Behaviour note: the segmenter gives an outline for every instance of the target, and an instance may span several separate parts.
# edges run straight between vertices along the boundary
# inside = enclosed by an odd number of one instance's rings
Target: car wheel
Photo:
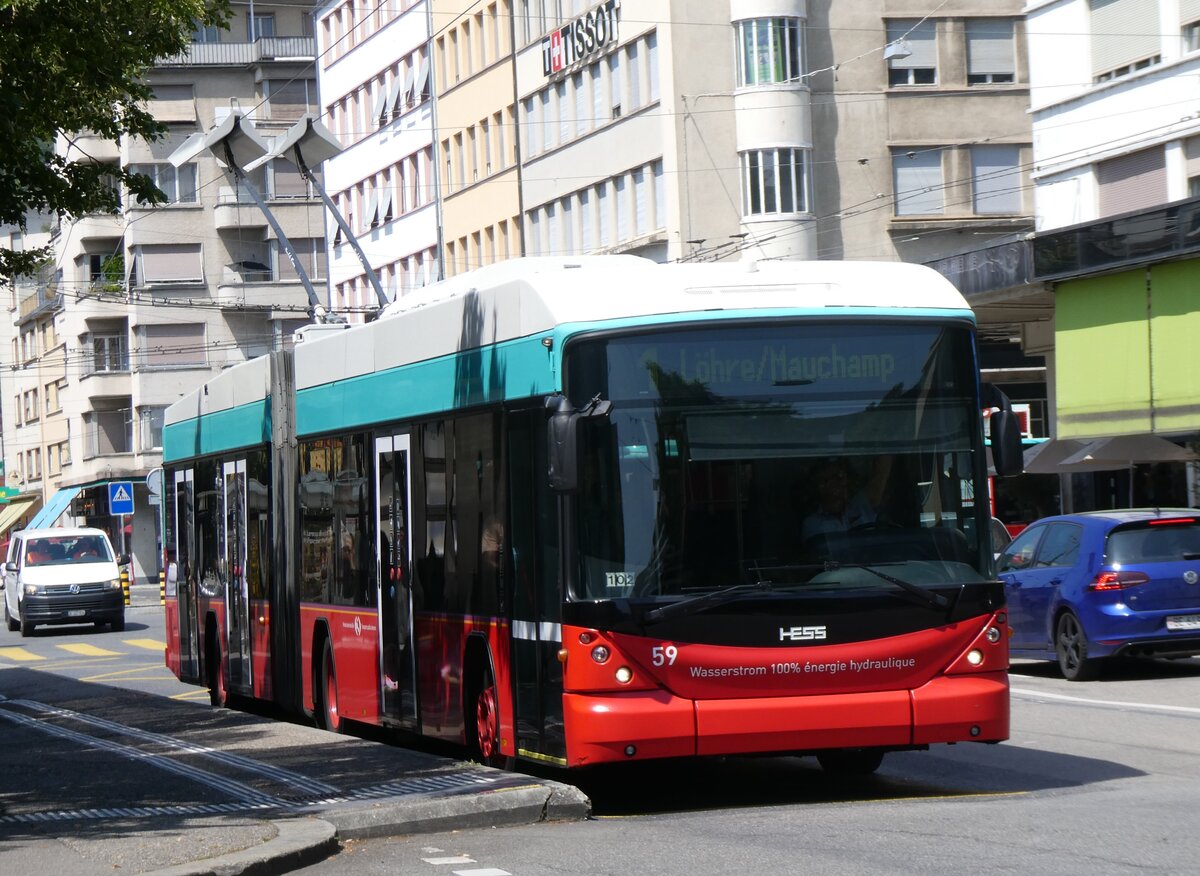
[[[4,617],[7,627],[10,632],[16,632],[20,627],[19,623],[11,614],[8,607],[7,600],[5,600],[4,607]]]
[[[818,762],[824,771],[832,775],[846,777],[870,775],[875,772],[882,763],[884,752],[877,749],[849,749],[827,752],[817,756]]]
[[[1063,677],[1070,681],[1085,681],[1092,680],[1098,676],[1101,665],[1097,659],[1088,657],[1088,644],[1086,634],[1078,618],[1069,610],[1060,616],[1056,625],[1055,644],[1058,664]]]

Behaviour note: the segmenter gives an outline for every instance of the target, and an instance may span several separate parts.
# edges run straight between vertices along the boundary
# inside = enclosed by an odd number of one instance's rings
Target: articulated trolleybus
[[[854,263],[659,265],[631,256],[518,260],[459,276],[402,298],[367,325],[302,328],[293,348],[233,367],[169,408],[165,422],[164,532],[169,666],[182,680],[208,686],[215,704],[267,700],[335,730],[356,721],[462,743],[484,762],[506,765],[522,758],[571,767],[644,759],[773,752],[815,755],[829,771],[871,772],[886,752],[961,741],[997,742],[1009,736],[1008,641],[1003,590],[993,576],[982,408],[1001,408],[990,417],[993,465],[1003,475],[1020,463],[1010,404],[980,395],[972,311],[946,280],[919,265]]]

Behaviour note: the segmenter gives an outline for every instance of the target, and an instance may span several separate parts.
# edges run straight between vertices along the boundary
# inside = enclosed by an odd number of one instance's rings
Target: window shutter
[[[1015,74],[1014,41],[1014,29],[1012,20],[972,20],[967,22],[968,62],[968,74]]]
[[[914,150],[911,159],[906,151],[898,151],[893,154],[895,215],[941,214],[944,208],[943,193],[943,179],[941,149]]]
[[[285,159],[277,158],[272,161],[273,185],[272,195],[276,198],[304,198],[308,196],[308,190],[307,183],[296,165]]]
[[[905,58],[894,58],[889,60],[889,64],[892,69],[918,69],[936,68],[936,23],[932,21],[924,21],[919,24],[914,20],[890,21],[887,26],[888,42],[890,43],[903,38],[911,54]]]
[[[974,212],[978,214],[1007,214],[1020,212],[1021,202],[1019,159],[1020,149],[1014,145],[989,145],[971,147]]]
[[[158,282],[170,282],[203,281],[200,244],[158,244],[142,246],[140,251],[143,282],[148,284]]]
[[[141,352],[141,367],[154,367],[178,365],[206,365],[205,334],[205,324],[165,324],[163,325],[141,325],[143,340]]]
[[[1196,177],[1200,177],[1200,136],[1188,138],[1184,141],[1184,145],[1186,165],[1186,176],[1190,179]]]
[[[1200,20],[1200,0],[1179,0],[1180,20],[1180,24],[1189,24]]]
[[[1158,0],[1090,0],[1092,39],[1092,69],[1095,76],[1160,53],[1160,26],[1158,12]]]
[[[1098,163],[1096,167],[1096,173],[1099,190],[1100,216],[1110,216],[1159,206],[1167,201],[1165,154],[1162,147],[1155,147]]]

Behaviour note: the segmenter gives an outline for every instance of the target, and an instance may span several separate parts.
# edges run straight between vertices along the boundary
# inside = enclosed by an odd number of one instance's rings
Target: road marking
[[[5,647],[0,649],[0,658],[21,662],[28,662],[45,660],[46,658],[20,647]]]
[[[478,868],[476,869],[458,870],[452,871],[455,876],[513,876],[507,871],[496,868]]]
[[[107,657],[112,656],[121,656],[120,652],[116,652],[85,643],[71,643],[69,644],[58,644],[56,647],[69,652],[83,656]]]
[[[135,647],[149,650],[158,651],[165,650],[166,644],[157,640],[142,638],[140,639],[122,639],[123,643]]]
[[[178,681],[164,666],[153,665],[149,666],[144,665],[134,668],[117,670],[79,678],[80,682],[103,682],[112,680],[137,681]],[[148,670],[153,674],[147,675],[137,675]]]
[[[206,689],[198,689],[170,696],[169,698],[175,700],[201,700],[210,698],[210,692]]]
[[[421,859],[425,863],[437,866],[476,863],[475,859],[464,855],[456,856],[428,858]]]
[[[1164,704],[1146,704],[1130,702],[1093,699],[1043,692],[1031,689],[1011,688],[1011,693],[1033,699],[1047,699],[1080,704],[1122,708],[1145,711],[1200,715],[1200,708],[1168,705]]]

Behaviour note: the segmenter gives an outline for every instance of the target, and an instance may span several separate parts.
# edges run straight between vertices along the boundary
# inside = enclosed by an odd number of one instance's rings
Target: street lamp
[[[222,122],[206,133],[197,132],[189,137],[167,159],[177,168],[205,151],[209,151],[234,179],[237,189],[247,191],[266,218],[292,264],[308,296],[311,314],[317,322],[325,322],[325,309],[313,286],[308,274],[283,230],[256,188],[246,175],[247,165],[259,166],[261,159],[269,160],[270,148],[255,129],[251,121],[235,106]]]
[[[355,235],[312,169],[343,151],[341,144],[330,130],[311,114],[305,114],[284,134],[274,140],[269,153],[257,158],[247,165],[245,170],[252,170],[274,158],[282,156],[291,161],[319,194],[325,206],[337,223],[342,233],[353,249],[375,293],[380,309],[389,303],[375,271],[371,266]]]

